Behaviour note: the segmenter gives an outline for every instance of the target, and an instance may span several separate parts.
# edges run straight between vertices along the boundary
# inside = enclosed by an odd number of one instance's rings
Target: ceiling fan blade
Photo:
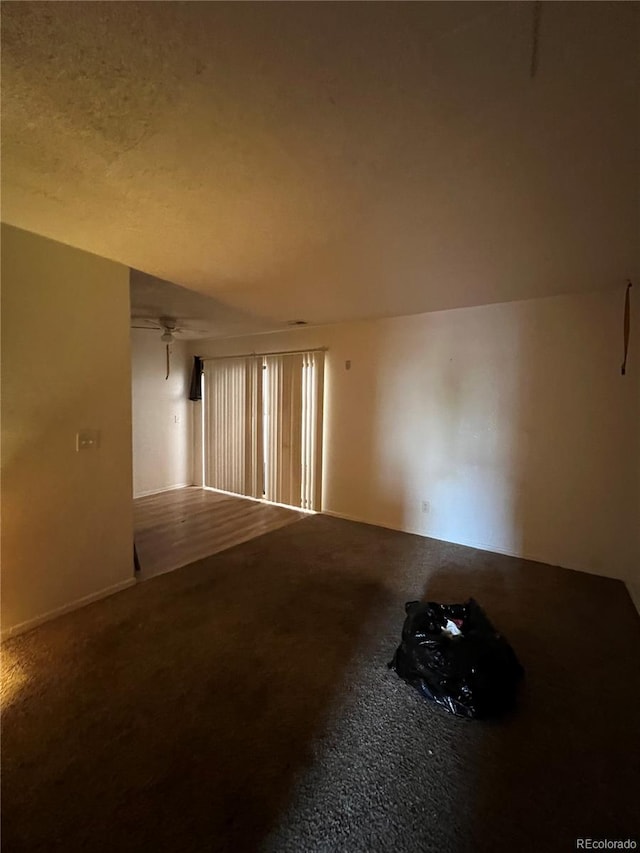
[[[172,330],[173,333],[189,333],[208,334],[212,334],[210,330],[200,329],[188,326],[190,327],[180,327]]]
[[[140,325],[132,325],[130,328],[135,329],[158,330],[159,330],[163,327],[158,326]]]

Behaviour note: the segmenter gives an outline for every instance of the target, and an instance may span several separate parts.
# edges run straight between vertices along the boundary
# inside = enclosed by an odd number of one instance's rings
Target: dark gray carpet
[[[622,583],[317,515],[53,621],[4,645],[5,705],[3,721],[3,851],[338,851],[537,851],[571,851],[578,836],[623,838],[638,832],[640,667],[640,622]],[[456,719],[424,701],[385,667],[399,639],[405,600],[419,597],[457,602],[473,594],[514,646],[527,672],[517,714],[496,723]]]

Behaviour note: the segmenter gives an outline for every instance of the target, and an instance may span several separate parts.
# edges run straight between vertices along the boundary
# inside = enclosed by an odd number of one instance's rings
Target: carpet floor
[[[3,786],[3,851],[173,851],[272,851],[489,853],[574,850],[576,837],[636,838],[639,830],[640,754],[640,622],[622,583],[324,516],[314,516],[69,614],[4,644]],[[424,700],[386,668],[399,639],[406,599],[460,601],[474,595],[513,645],[527,672],[516,713],[501,721],[481,722],[454,718]]]

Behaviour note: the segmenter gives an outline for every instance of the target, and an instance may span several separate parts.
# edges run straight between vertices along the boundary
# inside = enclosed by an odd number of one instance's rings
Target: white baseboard
[[[136,583],[136,578],[131,578],[99,591],[83,597],[60,607],[20,623],[2,631],[1,638],[3,642],[10,638],[26,632],[44,623],[64,614],[80,608],[101,599],[123,590],[132,586]]]
[[[627,580],[623,577],[598,573],[577,565],[565,564],[560,565],[554,560],[544,555],[527,552],[519,552],[494,545],[472,541],[458,541],[446,540],[415,529],[394,527],[369,520],[323,509],[322,514],[347,520],[420,536],[451,544],[458,545],[492,553],[497,553],[533,562],[557,566],[561,568],[623,581],[629,587]],[[633,600],[637,607],[637,599]],[[634,595],[630,592],[633,599]]]
[[[640,616],[640,584],[628,582],[626,582],[626,586],[631,599],[637,610]]]
[[[158,489],[137,492],[133,494],[134,499],[158,494],[182,488],[189,487],[193,485],[192,483],[183,483],[169,486]]]

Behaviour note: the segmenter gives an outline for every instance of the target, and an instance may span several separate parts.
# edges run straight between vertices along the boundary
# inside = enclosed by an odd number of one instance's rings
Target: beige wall
[[[2,634],[26,627],[51,614],[129,583],[132,579],[131,408],[128,268],[27,232],[2,225]],[[76,432],[87,428],[100,430],[100,449],[76,452]]]
[[[325,408],[324,509],[346,516],[446,540],[606,575],[640,580],[638,449],[640,438],[640,330],[635,322],[627,377],[620,377],[623,289],[577,296],[555,297],[361,323],[349,323],[227,341],[198,342],[191,348],[204,356],[328,345]],[[422,512],[422,501],[429,501],[428,512]]]
[[[170,377],[166,381],[166,349],[160,338],[160,332],[145,330],[131,330],[132,356],[133,452],[133,479],[134,497],[192,483],[192,458],[191,406],[188,397],[192,360],[187,351],[185,342],[175,342],[172,346]]]

